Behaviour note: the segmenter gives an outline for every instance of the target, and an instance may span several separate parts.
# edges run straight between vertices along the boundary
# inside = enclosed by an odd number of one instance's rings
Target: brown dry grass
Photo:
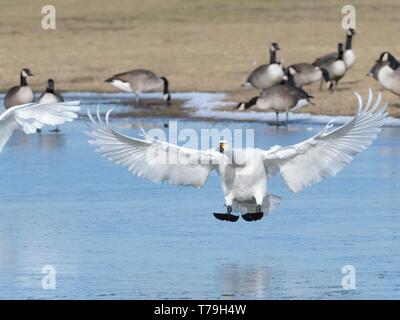
[[[337,42],[344,40],[344,32],[340,27],[342,1],[269,1],[253,0],[249,1],[229,0],[151,0],[143,1],[121,0],[117,1],[101,0],[52,0],[57,10],[57,31],[45,31],[41,29],[41,7],[48,2],[37,0],[2,0],[0,4],[1,17],[0,22],[1,43],[0,52],[0,88],[3,92],[18,81],[18,71],[28,65],[37,76],[30,81],[35,90],[41,90],[49,76],[56,79],[57,87],[63,90],[88,91],[114,91],[102,80],[115,73],[134,68],[149,68],[169,78],[174,91],[229,91],[235,100],[242,100],[257,92],[243,92],[239,87],[253,67],[253,62],[262,63],[267,59],[267,45],[272,41],[278,41],[282,48],[278,59],[284,58],[285,64],[311,61],[317,56],[334,50]],[[380,88],[379,84],[365,75],[381,51],[388,50],[400,57],[400,43],[397,39],[400,27],[399,20],[400,5],[398,0],[376,1],[352,1],[357,10],[357,34],[354,44],[358,60],[335,94],[319,93],[315,86],[308,89],[316,98],[316,106],[307,110],[317,113],[344,114],[354,113],[354,102],[351,91],[356,90],[365,95],[367,87]],[[400,116],[399,98],[387,92],[384,96],[392,102],[391,115]]]

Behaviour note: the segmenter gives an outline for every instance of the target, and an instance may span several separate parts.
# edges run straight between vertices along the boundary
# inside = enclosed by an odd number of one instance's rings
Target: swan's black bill
[[[264,212],[258,212],[254,213],[247,213],[242,215],[242,218],[246,221],[256,221],[262,219],[264,214],[262,213]]]
[[[222,221],[234,222],[238,221],[239,217],[239,216],[234,215],[227,213],[214,213],[215,218]]]

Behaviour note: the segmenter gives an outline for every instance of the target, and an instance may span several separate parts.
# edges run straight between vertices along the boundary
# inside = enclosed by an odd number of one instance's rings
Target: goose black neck
[[[390,53],[389,56],[389,65],[391,69],[396,70],[398,67],[399,69],[400,63],[396,60],[398,59],[394,58]]]
[[[270,64],[275,64],[276,62],[276,50],[270,49]]]
[[[251,107],[257,103],[258,97],[258,96],[251,98],[245,105],[245,109],[247,109]]]
[[[288,84],[290,86],[295,86],[295,82],[294,77],[290,72],[287,72],[287,77],[286,84]]]
[[[339,48],[338,52],[338,56],[337,60],[343,60],[343,49],[341,48]]]
[[[348,35],[347,34],[346,39],[345,49],[348,50],[352,49],[352,35]]]
[[[161,77],[162,80],[164,84],[163,94],[164,92],[164,94],[168,94],[169,92],[169,84],[168,80],[164,77]]]
[[[21,72],[20,79],[20,86],[26,86],[28,85],[27,80],[27,78],[22,75],[22,74]]]

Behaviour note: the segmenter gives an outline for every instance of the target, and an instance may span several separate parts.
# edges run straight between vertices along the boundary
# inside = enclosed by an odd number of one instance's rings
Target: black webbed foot
[[[232,210],[232,207],[231,206],[227,206],[227,212],[225,213],[214,213],[215,218],[222,221],[234,222],[238,221],[239,217],[240,216],[238,216],[231,214]]]
[[[254,213],[247,213],[242,215],[242,218],[246,221],[256,221],[262,219],[264,214],[262,213],[264,212],[258,212]]]
[[[227,213],[214,213],[215,218],[222,221],[234,222],[238,221],[239,218],[240,217],[235,215]]]

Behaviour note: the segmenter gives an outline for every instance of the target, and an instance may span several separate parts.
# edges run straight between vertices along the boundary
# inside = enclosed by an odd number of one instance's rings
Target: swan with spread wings
[[[22,130],[27,134],[31,134],[35,133],[45,125],[49,125],[56,126],[73,120],[78,117],[77,113],[80,109],[79,105],[80,101],[70,101],[72,102],[42,103],[32,103],[15,106],[8,109],[0,115],[0,152],[1,152],[6,143],[15,130]]]
[[[285,147],[275,146],[267,150],[256,148],[234,149],[225,141],[220,141],[217,147],[211,150],[195,150],[148,138],[138,139],[127,136],[111,128],[108,120],[111,110],[107,112],[104,123],[97,112],[97,122],[88,111],[92,130],[86,133],[92,138],[89,142],[97,147],[97,151],[110,160],[127,167],[130,172],[155,182],[167,181],[174,185],[202,187],[213,169],[219,174],[225,198],[226,213],[213,213],[217,219],[227,221],[237,221],[239,216],[232,213],[240,211],[244,220],[253,221],[261,219],[264,213],[270,211],[279,198],[269,193],[267,187],[267,180],[279,171],[290,191],[297,192],[318,182],[323,178],[336,175],[350,162],[356,154],[362,151],[373,142],[380,130],[386,116],[386,104],[382,107],[380,93],[374,103],[372,91],[370,89],[368,99],[364,107],[361,96],[355,92],[359,106],[358,111],[352,119],[338,128],[332,128],[333,124],[329,122],[324,129],[316,135],[300,143]]]

